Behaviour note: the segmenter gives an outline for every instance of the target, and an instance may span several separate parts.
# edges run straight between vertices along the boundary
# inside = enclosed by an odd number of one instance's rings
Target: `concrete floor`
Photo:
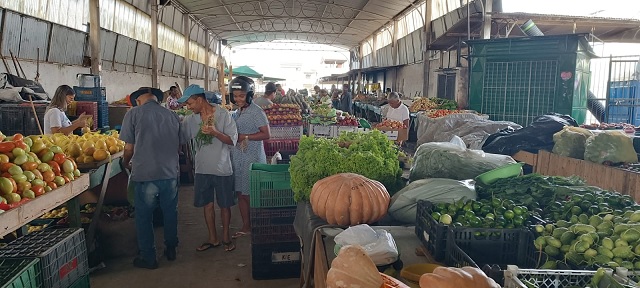
[[[127,257],[106,261],[106,268],[96,271],[90,275],[92,288],[134,287],[139,288],[152,287],[156,288],[169,287],[226,287],[230,288],[235,287],[276,287],[280,288],[299,287],[300,279],[266,280],[257,281],[252,279],[251,272],[251,254],[250,237],[243,237],[236,240],[236,250],[227,253],[222,246],[198,253],[195,248],[206,240],[206,228],[201,208],[196,208],[192,205],[193,197],[193,186],[184,186],[180,188],[179,199],[179,210],[178,229],[180,240],[176,262],[169,262],[161,254],[164,248],[162,241],[162,228],[156,229],[156,235],[159,264],[159,269],[151,270],[135,268],[132,264],[133,257]],[[241,220],[237,206],[232,209],[232,235],[241,225]],[[219,210],[216,210],[217,222],[220,227]],[[218,233],[220,238],[221,227]]]

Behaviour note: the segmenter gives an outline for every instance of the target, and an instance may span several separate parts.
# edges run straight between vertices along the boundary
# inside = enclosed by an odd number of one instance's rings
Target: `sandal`
[[[235,250],[236,248],[235,244],[232,241],[226,242],[223,241],[222,243],[225,247],[225,251],[228,252]]]
[[[212,248],[215,248],[220,246],[221,244],[219,243],[215,244],[208,242],[204,242],[206,243],[202,243],[197,249],[196,247],[196,251],[200,252],[208,250]]]
[[[250,235],[250,232],[245,232],[239,231],[237,232],[230,238],[235,239],[242,237]]]

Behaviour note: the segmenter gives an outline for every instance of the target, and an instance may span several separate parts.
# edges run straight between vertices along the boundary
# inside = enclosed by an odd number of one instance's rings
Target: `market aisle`
[[[299,279],[256,281],[251,278],[251,257],[250,238],[242,237],[236,241],[237,249],[231,252],[225,252],[222,246],[202,252],[196,252],[195,248],[205,240],[206,230],[201,210],[192,206],[193,186],[185,186],[180,188],[179,205],[179,233],[180,241],[177,260],[169,263],[164,257],[158,256],[160,268],[155,270],[149,270],[134,268],[132,264],[132,258],[123,258],[106,262],[107,268],[94,272],[91,276],[91,288],[133,287],[142,288],[151,287],[155,288],[170,287],[191,287],[195,288],[206,287],[271,287],[286,288],[299,286]],[[242,224],[237,206],[232,209],[232,232]],[[156,232],[158,254],[162,253],[162,229],[158,228]],[[216,213],[219,226],[219,209]]]

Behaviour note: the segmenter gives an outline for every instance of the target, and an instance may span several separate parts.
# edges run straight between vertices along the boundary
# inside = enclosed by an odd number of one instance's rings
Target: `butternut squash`
[[[328,288],[381,288],[384,282],[382,277],[379,273],[376,266],[366,253],[362,247],[353,245],[347,245],[342,247],[337,257],[332,261],[331,266],[328,272],[326,282]]]

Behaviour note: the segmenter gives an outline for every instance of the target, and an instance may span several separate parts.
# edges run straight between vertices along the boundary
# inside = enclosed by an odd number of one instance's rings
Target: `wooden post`
[[[91,53],[91,68],[90,70],[91,74],[98,75],[100,74],[101,66],[101,55],[100,32],[100,13],[99,0],[90,0],[89,3],[90,25],[89,38],[89,42]]]
[[[184,45],[185,49],[184,58],[184,84],[185,88],[189,86],[189,82],[191,66],[190,55],[190,33],[191,31],[189,15],[187,14],[183,14],[183,25]]]
[[[209,30],[205,31],[205,60],[204,83],[204,87],[205,91],[209,91],[210,73],[209,74],[210,66],[210,49]]]
[[[151,3],[151,64],[151,77],[152,87],[159,88],[158,81],[158,5],[157,0],[153,0]]]
[[[226,88],[224,81],[225,77],[224,68],[224,60],[223,58],[220,54],[218,57],[217,66],[218,78],[217,76],[218,82],[218,89],[222,96],[222,104],[225,105],[227,104],[226,95],[227,95]]]
[[[431,61],[429,61],[429,46],[431,42],[431,38],[432,34],[431,32],[432,14],[433,0],[426,0],[426,10],[424,22],[424,32],[423,55],[423,79],[424,77],[423,86],[423,93],[422,97],[429,97],[430,75],[431,70],[430,67]]]

